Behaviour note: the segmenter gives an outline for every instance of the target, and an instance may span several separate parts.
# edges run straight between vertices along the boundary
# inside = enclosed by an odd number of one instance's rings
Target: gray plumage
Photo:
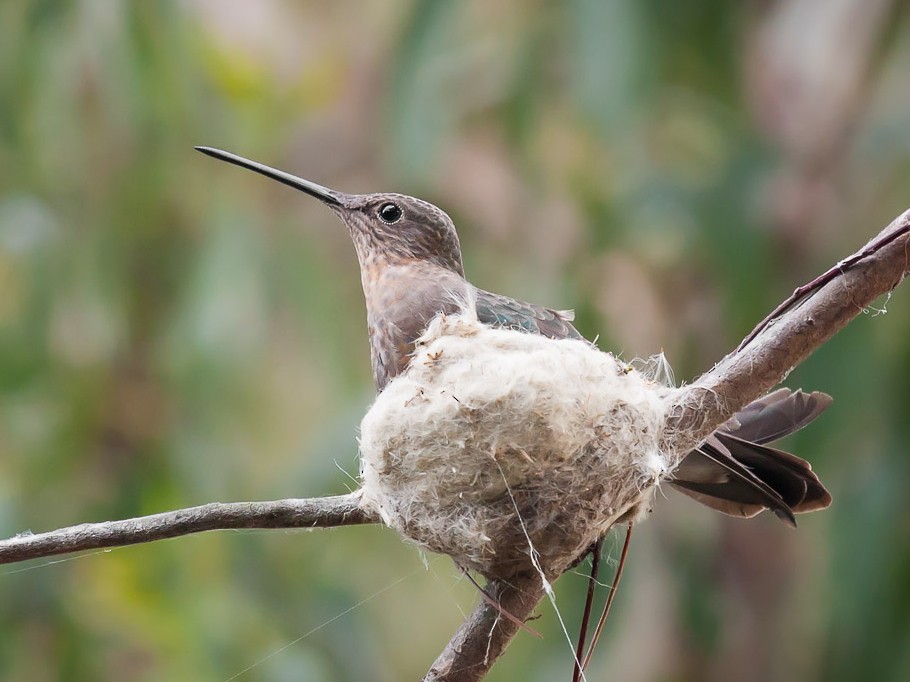
[[[201,152],[257,172],[316,197],[332,209],[348,228],[358,257],[366,306],[374,382],[378,392],[408,366],[415,342],[435,315],[460,311],[466,301],[473,300],[481,323],[557,338],[582,338],[571,323],[572,313],[546,308],[478,289],[465,280],[458,237],[452,220],[439,208],[427,202],[400,194],[382,193],[359,195],[345,194],[222,151],[199,147]],[[716,510],[735,516],[750,517],[767,508],[789,523],[795,523],[794,514],[828,507],[832,499],[806,461],[766,445],[802,428],[818,416],[832,401],[826,394],[780,389],[748,405],[682,461],[670,483],[687,495]]]

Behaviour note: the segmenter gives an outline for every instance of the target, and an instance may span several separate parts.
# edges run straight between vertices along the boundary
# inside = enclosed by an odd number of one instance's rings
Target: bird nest
[[[669,389],[585,341],[551,339],[518,331],[486,327],[468,314],[436,317],[419,341],[409,368],[384,389],[362,421],[360,443],[364,503],[401,534],[424,548],[450,555],[458,565],[492,578],[505,578],[534,569],[553,579],[575,562],[593,542],[619,520],[633,517],[648,507],[655,486],[670,473],[670,461],[659,449]]]

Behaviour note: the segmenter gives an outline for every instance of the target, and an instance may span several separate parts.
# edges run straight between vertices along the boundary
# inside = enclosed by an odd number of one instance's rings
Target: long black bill
[[[327,204],[335,206],[343,206],[346,195],[318,184],[222,150],[204,146],[196,146],[195,149],[211,157],[248,169],[313,196]]]

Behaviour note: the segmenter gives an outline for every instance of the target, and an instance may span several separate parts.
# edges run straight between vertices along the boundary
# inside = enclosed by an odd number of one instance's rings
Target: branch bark
[[[380,520],[361,507],[359,493],[338,496],[306,499],[291,499],[261,502],[214,503],[125,520],[83,524],[40,534],[24,533],[0,542],[0,564],[4,564],[74,552],[144,543],[207,531],[233,529],[263,529],[322,528],[372,523],[376,523]]]
[[[499,609],[482,599],[468,619],[462,624],[425,677],[423,682],[475,682],[483,678],[520,628],[513,620],[502,615],[504,611],[522,622],[526,622],[545,594],[540,576],[536,574],[526,574],[508,583],[500,581],[489,581],[484,590],[498,604]]]

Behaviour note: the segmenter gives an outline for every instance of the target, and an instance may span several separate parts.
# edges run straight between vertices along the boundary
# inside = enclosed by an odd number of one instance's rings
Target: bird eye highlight
[[[381,205],[378,212],[379,218],[388,224],[392,224],[398,221],[402,216],[402,210],[396,203],[388,202]]]

